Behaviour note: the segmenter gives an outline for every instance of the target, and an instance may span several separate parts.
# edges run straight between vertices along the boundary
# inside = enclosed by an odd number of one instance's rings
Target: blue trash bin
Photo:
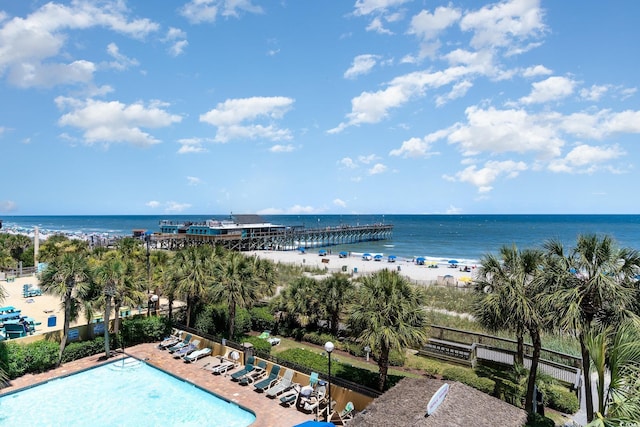
[[[354,267],[353,272],[355,273],[359,272],[358,271],[357,267]]]
[[[50,315],[47,322],[47,326],[50,327],[55,327],[56,325],[57,317],[54,315]]]

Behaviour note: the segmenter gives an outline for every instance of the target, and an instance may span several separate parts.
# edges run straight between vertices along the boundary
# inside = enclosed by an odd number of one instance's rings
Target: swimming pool
[[[236,427],[246,427],[255,421],[255,415],[239,406],[133,358],[126,358],[17,392],[0,397],[0,425],[7,426],[154,426],[194,426],[201,427],[214,425]]]

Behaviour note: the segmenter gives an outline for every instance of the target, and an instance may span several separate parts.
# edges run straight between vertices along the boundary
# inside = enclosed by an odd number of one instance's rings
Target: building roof
[[[357,414],[349,424],[350,427],[374,427],[392,425],[396,427],[450,427],[485,426],[520,427],[526,424],[527,416],[525,411],[461,383],[427,378],[405,378],[394,387],[375,400],[363,411]],[[427,405],[432,396],[445,383],[450,383],[449,393],[442,403],[432,415],[425,417]]]

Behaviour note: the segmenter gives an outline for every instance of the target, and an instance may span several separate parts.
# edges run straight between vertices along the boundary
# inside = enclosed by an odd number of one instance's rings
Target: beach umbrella
[[[416,263],[420,265],[424,265],[426,259],[423,257],[417,257],[415,261],[416,261]]]
[[[322,249],[318,251],[318,254],[320,255],[324,255],[328,252],[326,250]]]
[[[398,258],[394,255],[390,255],[388,256],[388,260],[389,262],[393,262]]]
[[[376,260],[380,260],[384,257],[382,255],[378,254],[374,256],[374,259]]]
[[[342,251],[338,254],[342,257],[346,257],[348,254],[348,252],[344,251]]]
[[[470,283],[472,280],[472,278],[468,276],[461,276],[458,280],[465,283]]]
[[[447,262],[450,264],[458,264],[458,261],[454,259],[450,260]]]

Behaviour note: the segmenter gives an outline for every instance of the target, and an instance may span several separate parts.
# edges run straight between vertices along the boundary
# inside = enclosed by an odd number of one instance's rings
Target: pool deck
[[[255,392],[252,386],[242,386],[222,375],[214,375],[192,364],[185,363],[181,360],[175,359],[166,351],[159,350],[153,342],[134,346],[126,349],[126,353],[140,359],[145,359],[150,364],[186,380],[251,410],[256,414],[256,420],[250,427],[290,427],[314,419],[314,415],[304,413],[292,407],[287,408],[279,405],[279,401],[268,398],[262,393]],[[105,363],[100,358],[103,354],[92,356],[65,364],[58,368],[39,374],[28,374],[11,381],[10,386],[0,390],[0,395],[55,378],[67,375]]]

